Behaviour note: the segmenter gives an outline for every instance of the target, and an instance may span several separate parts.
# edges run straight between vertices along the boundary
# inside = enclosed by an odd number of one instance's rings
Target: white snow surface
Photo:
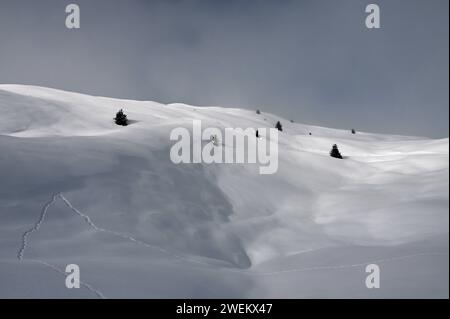
[[[275,115],[236,108],[206,107],[104,98],[40,87],[0,84],[0,298],[449,298],[449,140],[365,133],[292,123]],[[260,175],[256,164],[173,164],[168,154],[174,142],[169,140],[170,132],[175,127],[192,128],[192,119],[201,119],[203,127],[261,128],[272,127],[280,119],[284,130],[279,135],[279,169],[274,175]],[[64,268],[69,264],[79,264],[82,284],[80,289],[66,289]],[[380,289],[366,288],[366,265],[376,263],[380,268]],[[125,127],[115,125],[112,118],[122,107],[132,124]],[[345,159],[333,159],[328,154],[333,144],[337,144]]]

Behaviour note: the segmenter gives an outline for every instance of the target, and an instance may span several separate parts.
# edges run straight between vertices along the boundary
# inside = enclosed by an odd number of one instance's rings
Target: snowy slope
[[[297,124],[270,114],[238,109],[144,102],[97,97],[45,88],[19,85],[0,85],[0,297],[115,298],[119,297],[184,298],[205,297],[264,298],[353,297],[368,298],[428,297],[449,298],[448,273],[449,140],[362,133]],[[191,128],[193,119],[201,119],[204,126],[254,128],[272,127],[279,119],[285,131],[279,135],[279,169],[275,175],[259,175],[258,166],[247,164],[173,164],[169,157],[171,129],[181,126]],[[66,264],[79,264],[83,288],[65,289],[63,274]],[[366,289],[365,266],[370,263],[379,264],[381,271],[381,289]],[[111,119],[121,107],[133,124],[126,127],[116,126]],[[346,159],[337,161],[327,155],[335,142]]]

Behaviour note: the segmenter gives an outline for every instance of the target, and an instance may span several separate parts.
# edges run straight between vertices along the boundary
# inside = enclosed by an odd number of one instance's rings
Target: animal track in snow
[[[22,238],[22,244],[17,254],[17,259],[23,260],[25,251],[28,245],[28,237],[33,233],[39,230],[44,221],[50,207],[55,203],[58,198],[73,212],[80,217],[93,229],[98,232],[103,232],[146,247],[157,250],[171,257],[199,264],[209,265],[208,263],[192,259],[188,257],[177,254],[157,246],[155,246],[123,233],[103,228],[96,225],[89,216],[83,213],[73,206],[71,202],[61,193],[57,193],[53,195],[51,200],[46,203],[42,209],[38,221],[28,230],[23,233]]]
[[[397,256],[388,258],[380,259],[369,261],[353,264],[332,265],[326,266],[317,266],[301,268],[297,268],[291,269],[274,271],[262,272],[255,271],[237,270],[228,270],[236,272],[243,273],[258,276],[266,276],[283,274],[288,273],[303,272],[307,271],[328,270],[332,270],[349,268],[362,267],[371,264],[385,263],[386,262],[407,259],[416,257],[427,256],[448,256],[448,253],[440,252],[431,252],[427,253],[421,253],[401,256]]]
[[[28,236],[34,232],[39,230],[40,227],[45,218],[46,215],[49,207],[55,202],[59,194],[54,194],[51,200],[45,204],[41,212],[40,217],[37,222],[33,225],[33,227],[23,233],[22,238],[22,245],[18,252],[17,257],[20,261],[21,259],[22,261],[24,252],[28,244]]]
[[[30,259],[29,261],[41,264],[52,269],[53,270],[65,276],[67,275],[64,271],[56,266],[53,265],[42,260],[34,259]],[[91,285],[85,282],[80,280],[80,286],[82,286],[89,290],[100,298],[103,299],[107,299],[104,294],[100,291],[96,289]]]
[[[23,233],[22,238],[22,244],[18,252],[17,257],[19,261],[23,260],[25,250],[28,244],[28,236],[34,232],[38,231],[44,220],[47,214],[49,208],[56,200],[61,194],[54,194],[51,200],[45,204],[42,210],[39,218],[37,222],[33,226],[33,227]],[[53,270],[65,276],[66,274],[65,272],[56,266],[42,260],[36,259],[31,259],[29,261],[41,264],[52,269]],[[102,299],[106,298],[101,292],[89,284],[85,282],[80,280],[80,285],[84,287],[92,292]]]
[[[31,228],[23,233],[22,238],[22,244],[17,254],[18,260],[23,260],[25,251],[28,245],[28,237],[33,233],[39,230],[44,221],[50,207],[55,203],[58,198],[73,212],[80,217],[93,229],[98,232],[103,232],[146,247],[157,250],[169,256],[198,264],[211,265],[205,262],[194,260],[184,256],[176,254],[164,249],[147,243],[126,234],[119,232],[103,228],[95,224],[89,216],[83,213],[73,206],[71,202],[61,193],[58,193],[53,195],[51,200],[46,203],[42,209],[39,219]],[[226,268],[221,271],[231,272],[256,276],[265,276],[278,275],[286,273],[290,273],[310,271],[331,270],[360,267],[375,263],[381,263],[398,260],[406,259],[423,256],[448,256],[448,253],[438,252],[430,252],[428,253],[423,253],[401,256],[387,258],[352,264],[333,265],[325,266],[317,266],[274,271],[260,272],[256,271],[231,269]],[[66,274],[63,270],[54,265],[38,259],[31,259],[30,261],[44,265],[65,276]],[[106,298],[101,292],[88,283],[80,281],[81,285],[95,294],[100,298]],[[220,271],[219,269],[209,268],[211,270]]]
[[[132,242],[138,244],[142,245],[148,248],[155,249],[169,256],[183,260],[196,263],[202,264],[209,265],[209,264],[180,255],[169,251],[160,247],[152,245],[140,240],[133,237],[120,232],[118,232],[100,227],[95,224],[88,215],[84,214],[73,206],[70,201],[61,194],[58,194],[59,198],[63,201],[65,205],[78,215],[83,218],[88,225],[95,230],[99,232],[104,232],[112,235]]]

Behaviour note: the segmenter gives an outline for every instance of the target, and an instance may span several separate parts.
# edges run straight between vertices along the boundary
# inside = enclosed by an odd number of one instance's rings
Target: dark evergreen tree
[[[277,121],[276,126],[275,124],[275,128],[276,128],[280,131],[282,131],[282,126],[280,122],[281,121]]]
[[[352,129],[351,132],[352,134],[356,134],[356,133],[355,129]]]
[[[310,133],[309,131],[309,135],[312,135],[311,131]]]
[[[260,131],[256,130],[256,138],[259,138],[259,132]]]
[[[125,115],[122,109],[120,109],[116,114],[116,118],[115,116],[114,120],[117,125],[126,126],[128,125],[128,121],[126,113]]]
[[[258,108],[256,111],[256,114],[261,114],[260,110]]]
[[[338,149],[337,145],[335,143],[332,147],[332,150],[330,152],[330,156],[336,158],[341,159],[343,158]]]

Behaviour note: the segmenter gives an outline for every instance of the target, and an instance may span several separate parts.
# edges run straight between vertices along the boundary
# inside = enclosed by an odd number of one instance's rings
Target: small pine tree
[[[356,134],[356,133],[355,129],[352,129],[351,132],[352,134]]]
[[[280,122],[281,121],[277,121],[276,126],[275,124],[275,128],[276,128],[280,131],[282,131],[282,126]]]
[[[122,109],[120,109],[116,114],[116,118],[115,116],[114,120],[117,125],[126,126],[128,125],[128,121],[126,113],[125,115]]]
[[[309,135],[312,135],[311,131],[310,133],[309,131]]]
[[[258,108],[256,111],[256,114],[261,114],[260,110]]]
[[[332,150],[330,152],[330,156],[336,158],[341,159],[343,158],[338,149],[337,145],[335,143],[332,147]]]
[[[291,119],[290,122],[293,123],[295,122]]]
[[[256,138],[259,138],[259,132],[260,131],[256,130]]]

